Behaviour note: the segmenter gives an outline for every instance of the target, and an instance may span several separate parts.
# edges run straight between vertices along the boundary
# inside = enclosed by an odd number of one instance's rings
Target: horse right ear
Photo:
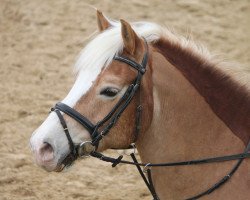
[[[107,29],[112,26],[109,20],[103,15],[101,11],[97,10],[97,20],[99,31],[101,32]]]

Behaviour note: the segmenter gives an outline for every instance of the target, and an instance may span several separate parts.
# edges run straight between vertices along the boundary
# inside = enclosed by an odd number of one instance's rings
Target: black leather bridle
[[[152,195],[154,200],[160,200],[155,190],[151,176],[151,167],[164,167],[175,166],[192,165],[227,161],[234,160],[238,160],[229,173],[207,190],[199,194],[187,199],[188,200],[192,200],[197,199],[205,195],[208,195],[217,189],[229,180],[239,167],[245,158],[250,158],[250,141],[243,153],[226,156],[217,157],[186,161],[179,162],[161,163],[154,164],[150,163],[138,163],[134,153],[130,154],[133,162],[122,160],[123,156],[119,156],[118,158],[114,158],[108,157],[96,151],[101,140],[108,134],[110,130],[116,123],[135,95],[137,91],[140,91],[141,80],[144,73],[145,73],[148,60],[148,46],[145,40],[146,51],[140,64],[126,57],[116,56],[113,59],[125,63],[137,70],[137,76],[131,85],[129,85],[126,91],[119,101],[112,109],[107,116],[105,116],[102,120],[95,124],[94,124],[80,113],[62,102],[57,103],[51,110],[56,113],[64,130],[66,136],[70,147],[70,152],[67,156],[61,163],[63,168],[70,165],[79,157],[86,156],[90,156],[98,158],[106,162],[112,163],[112,167],[114,167],[120,163],[134,165],[136,166],[145,183]],[[79,144],[74,143],[69,133],[67,125],[62,114],[63,112],[78,122],[90,133],[92,140],[83,142]],[[142,108],[140,100],[137,103],[136,111],[135,130],[134,143],[129,146],[133,148],[140,131],[141,114]],[[141,167],[145,167],[143,171]],[[145,176],[144,172],[148,175]],[[140,93],[138,98],[140,99]]]
[[[69,144],[70,148],[70,154],[66,157],[62,163],[66,166],[69,165],[80,156],[87,156],[98,148],[99,142],[109,133],[110,129],[114,126],[137,92],[140,88],[141,80],[143,75],[146,71],[146,67],[148,60],[148,46],[145,40],[146,51],[144,54],[141,64],[138,63],[126,57],[116,56],[115,55],[114,60],[126,63],[133,68],[138,72],[136,77],[132,84],[130,84],[125,92],[118,102],[106,116],[101,120],[98,123],[94,124],[88,119],[74,109],[63,103],[59,101],[50,111],[55,111],[58,117],[63,128]],[[61,112],[66,114],[78,122],[90,133],[92,141],[83,142],[83,143],[75,145],[70,136],[67,125]],[[135,125],[136,129],[135,131],[134,142],[135,142],[139,133],[140,129],[140,122],[142,107],[139,100],[136,110],[136,116]]]

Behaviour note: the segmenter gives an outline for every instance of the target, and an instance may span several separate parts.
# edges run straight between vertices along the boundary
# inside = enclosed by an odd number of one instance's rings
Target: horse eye
[[[100,95],[104,95],[108,97],[112,97],[116,96],[119,91],[117,88],[113,88],[109,87],[107,88],[106,88],[100,92]]]

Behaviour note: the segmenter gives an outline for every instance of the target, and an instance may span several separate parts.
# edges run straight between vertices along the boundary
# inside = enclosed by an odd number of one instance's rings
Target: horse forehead
[[[98,81],[103,80],[112,82],[113,81],[118,82],[116,83],[126,84],[131,82],[134,80],[136,73],[136,71],[131,67],[127,64],[119,61],[114,60],[104,71],[98,80]]]
[[[105,68],[99,68],[101,69],[96,68],[95,70],[94,66],[92,69],[90,68],[80,71],[77,76],[76,80],[73,86],[68,94],[64,99],[62,102],[72,107],[74,107],[78,100],[84,95],[88,92],[93,85],[96,80],[97,80],[99,75],[101,74],[104,69]]]

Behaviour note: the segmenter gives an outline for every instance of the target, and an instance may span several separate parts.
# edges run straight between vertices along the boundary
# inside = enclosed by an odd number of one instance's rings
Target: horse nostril
[[[52,145],[47,142],[44,142],[41,146],[39,150],[39,153],[43,161],[48,161],[46,162],[53,160],[54,156],[54,150],[52,146]]]
[[[52,147],[49,143],[45,142],[44,142],[40,150],[43,152],[47,152],[52,153],[53,152],[53,148]]]

